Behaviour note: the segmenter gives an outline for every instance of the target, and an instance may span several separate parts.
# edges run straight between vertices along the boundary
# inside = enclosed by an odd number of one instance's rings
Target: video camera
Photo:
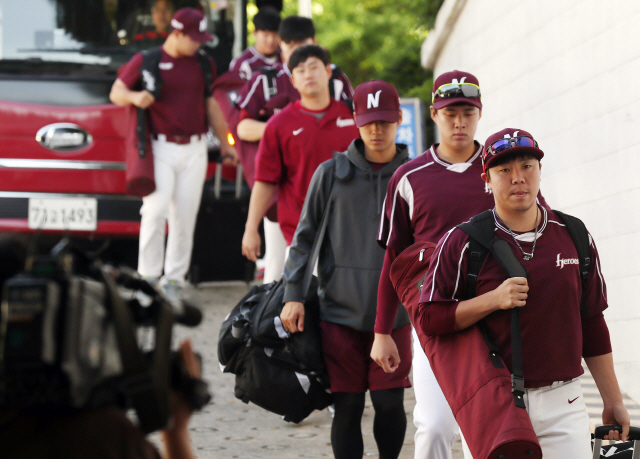
[[[189,326],[197,326],[203,317],[199,309],[186,303],[172,304],[155,288],[130,269],[117,269],[103,265],[98,259],[76,249],[65,239],[55,246],[49,255],[28,257],[25,271],[5,281],[0,309],[0,407],[50,410],[95,408],[115,404],[125,409],[135,409],[141,430],[146,434],[164,428],[169,420],[169,389],[183,393],[194,410],[200,409],[212,399],[205,381],[190,377],[177,354],[171,351],[171,336],[174,321]]]

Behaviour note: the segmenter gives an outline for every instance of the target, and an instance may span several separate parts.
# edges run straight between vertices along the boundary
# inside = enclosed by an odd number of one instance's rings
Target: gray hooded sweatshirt
[[[321,320],[346,326],[359,331],[373,332],[376,314],[378,285],[385,252],[376,242],[388,182],[397,168],[409,159],[407,147],[402,144],[396,144],[396,156],[376,173],[364,156],[364,145],[361,139],[355,139],[345,153],[334,153],[334,158],[321,164],[312,177],[284,271],[285,292],[284,301],[303,302],[302,281],[314,240],[319,229],[325,207],[331,196],[331,209],[324,239],[320,251],[318,263],[318,273]],[[399,307],[394,329],[409,323],[409,319],[405,308]]]

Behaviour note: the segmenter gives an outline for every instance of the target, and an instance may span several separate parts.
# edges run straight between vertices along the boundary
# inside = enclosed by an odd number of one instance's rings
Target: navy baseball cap
[[[518,153],[526,153],[531,155],[539,160],[543,158],[544,152],[540,149],[538,144],[530,133],[521,129],[510,128],[506,128],[489,136],[484,145],[482,156],[483,172],[485,172],[500,158]]]
[[[437,110],[456,103],[464,103],[472,105],[482,110],[482,105],[478,78],[470,73],[456,70],[444,73],[437,77],[434,83],[432,91],[432,106]]]
[[[195,41],[202,43],[211,41],[215,38],[211,34],[207,32],[207,20],[203,13],[193,8],[183,8],[175,12],[170,25],[175,29],[180,31]]]
[[[371,80],[358,86],[354,92],[353,102],[356,124],[359,128],[375,121],[383,121],[393,123],[399,121],[399,112],[400,108],[398,92],[394,86],[387,82],[380,80]]]

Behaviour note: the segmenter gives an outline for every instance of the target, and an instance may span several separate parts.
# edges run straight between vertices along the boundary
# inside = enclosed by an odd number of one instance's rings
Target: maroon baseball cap
[[[437,77],[434,83],[432,91],[432,106],[437,110],[456,103],[465,103],[473,105],[482,110],[482,106],[478,79],[472,74],[461,71],[455,70],[453,71],[444,73]]]
[[[213,36],[207,32],[207,23],[205,15],[198,10],[191,8],[183,8],[175,12],[170,25],[175,29],[180,31],[188,36],[195,41],[202,43],[208,42],[213,40]]]
[[[503,158],[508,155],[519,153],[525,153],[530,154],[539,160],[543,158],[544,152],[540,150],[537,142],[530,133],[521,129],[510,128],[506,128],[491,135],[486,141],[482,155],[483,172],[492,167],[498,158]]]
[[[353,98],[353,102],[356,124],[359,128],[375,121],[383,121],[392,123],[399,121],[399,112],[400,108],[398,92],[394,86],[387,82],[380,80],[371,80],[360,85],[356,88]]]

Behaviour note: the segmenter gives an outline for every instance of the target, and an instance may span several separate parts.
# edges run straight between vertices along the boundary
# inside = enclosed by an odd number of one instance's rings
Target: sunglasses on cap
[[[471,83],[448,83],[439,87],[432,95],[432,104],[436,97],[446,98],[461,97],[459,96],[471,98],[481,97],[479,85]]]
[[[521,147],[529,147],[538,148],[538,144],[532,137],[526,136],[519,136],[515,137],[500,139],[494,142],[486,148],[486,153],[494,156],[504,151],[512,148]]]

